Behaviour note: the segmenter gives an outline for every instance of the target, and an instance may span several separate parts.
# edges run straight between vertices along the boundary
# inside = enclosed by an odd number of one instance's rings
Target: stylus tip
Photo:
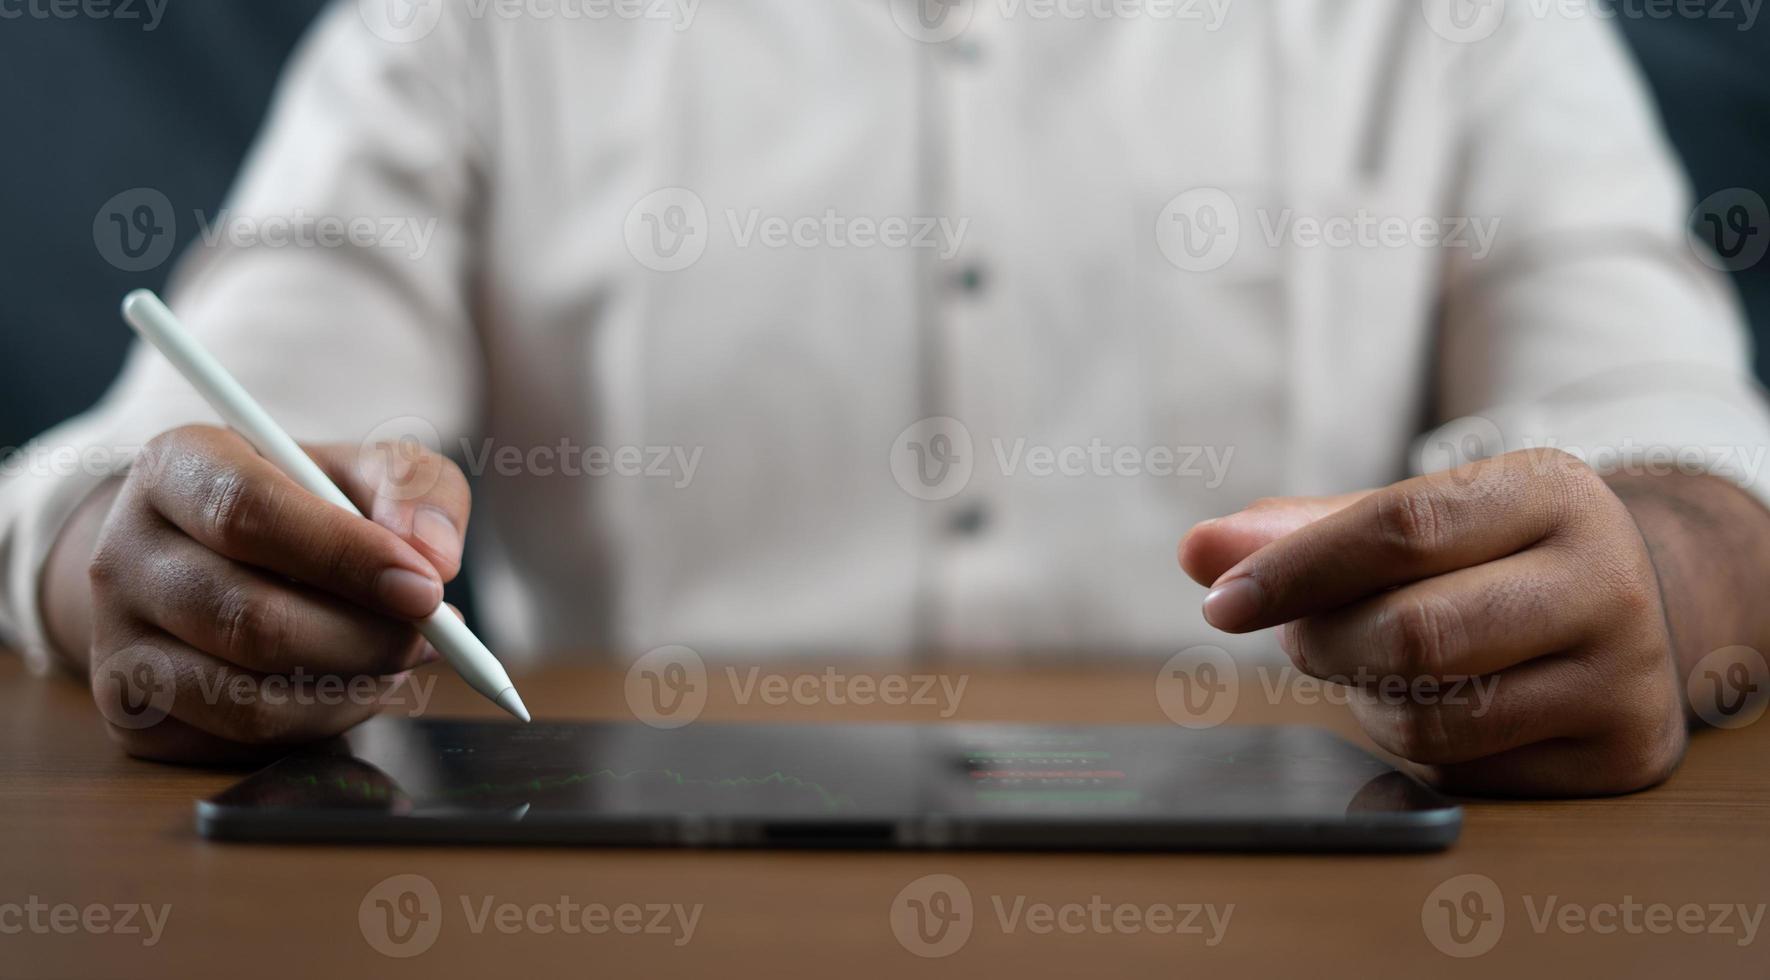
[[[531,721],[531,717],[514,687],[506,688],[495,698],[495,702],[512,715],[527,723]]]

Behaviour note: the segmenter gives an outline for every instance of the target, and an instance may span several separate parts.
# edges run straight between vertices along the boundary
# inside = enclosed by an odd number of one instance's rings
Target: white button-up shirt
[[[1652,448],[1753,487],[1769,433],[1730,293],[1684,234],[1691,204],[1638,77],[1609,25],[1563,5],[1381,0],[926,0],[658,0],[635,4],[366,1],[335,6],[302,47],[230,204],[182,264],[173,306],[298,439],[348,441],[422,432],[477,477],[469,562],[480,591],[479,619],[501,653],[688,645],[704,652],[1162,652],[1215,641],[1173,554],[1188,526],[1268,495],[1345,491],[1504,449],[1557,444],[1614,466]],[[106,467],[43,463],[57,446],[118,460],[161,429],[213,416],[159,358],[138,349],[104,403],[40,439],[0,486],[7,630],[41,652],[36,580],[54,533]]]

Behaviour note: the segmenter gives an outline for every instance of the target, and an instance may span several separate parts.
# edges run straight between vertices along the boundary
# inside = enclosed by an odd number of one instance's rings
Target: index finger
[[[394,532],[311,494],[251,449],[243,438],[227,430],[189,427],[151,443],[148,455],[171,454],[174,464],[149,458],[138,469],[149,504],[158,514],[209,550],[263,570],[291,578],[360,605],[403,618],[418,620],[436,608],[442,597],[442,582],[431,565]]]
[[[1392,587],[1493,560],[1529,548],[1557,531],[1602,489],[1595,474],[1572,456],[1555,450],[1514,452],[1446,472],[1415,478],[1378,490],[1358,502],[1259,549],[1218,578],[1204,602],[1204,617],[1215,627],[1230,632],[1249,632],[1323,612]]]

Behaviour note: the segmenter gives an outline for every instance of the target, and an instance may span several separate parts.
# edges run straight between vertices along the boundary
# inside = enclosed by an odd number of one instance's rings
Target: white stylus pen
[[[136,290],[126,296],[122,305],[123,316],[141,337],[158,349],[211,406],[262,455],[304,489],[360,517],[362,513],[297,444],[179,322],[169,308],[150,290]],[[502,665],[477,636],[442,603],[419,626],[420,631],[473,688],[525,723],[531,718]]]

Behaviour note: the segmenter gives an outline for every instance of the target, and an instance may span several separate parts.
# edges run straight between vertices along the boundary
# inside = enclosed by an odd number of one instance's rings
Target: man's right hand
[[[91,689],[117,740],[133,755],[174,761],[225,762],[249,758],[263,748],[338,735],[373,714],[389,678],[437,657],[414,626],[441,602],[443,584],[458,573],[470,505],[467,481],[451,461],[415,445],[369,447],[339,444],[304,448],[369,519],[355,516],[305,491],[230,430],[190,425],[165,433],[149,443],[109,502],[86,507],[65,530],[47,569],[44,602],[57,640],[81,633],[69,623],[70,590],[87,589]]]

